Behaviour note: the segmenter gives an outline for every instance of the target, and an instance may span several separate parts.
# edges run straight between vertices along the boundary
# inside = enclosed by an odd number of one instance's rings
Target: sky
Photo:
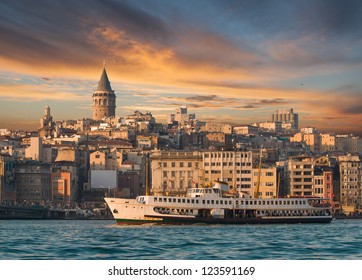
[[[24,0],[14,1],[0,0],[0,128],[17,129],[37,129],[46,104],[50,106],[53,119],[62,120],[92,117],[92,96],[102,72],[104,59],[111,85],[117,96],[116,114],[123,117],[137,110],[143,112],[150,111],[158,122],[165,122],[167,114],[174,113],[178,106],[187,105],[189,113],[196,113],[196,118],[202,121],[226,122],[237,125],[269,120],[276,109],[293,108],[299,115],[299,127],[314,126],[323,132],[352,133],[362,136],[362,0],[223,0],[178,1],[174,0],[123,1],[109,0]]]

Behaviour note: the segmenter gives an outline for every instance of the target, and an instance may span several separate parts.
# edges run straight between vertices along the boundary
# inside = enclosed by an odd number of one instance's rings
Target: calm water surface
[[[116,226],[114,221],[69,221],[61,220],[57,221],[47,220],[6,220],[0,222],[0,259],[37,259],[80,259],[84,260],[95,259],[153,259],[157,260],[166,259],[277,259],[289,259],[293,260],[304,259],[362,259],[362,220],[336,220],[329,224],[252,225],[211,225],[165,226],[152,225],[142,226]]]

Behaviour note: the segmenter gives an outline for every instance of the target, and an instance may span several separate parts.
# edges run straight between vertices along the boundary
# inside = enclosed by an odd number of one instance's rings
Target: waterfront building
[[[80,194],[81,186],[79,179],[80,178],[78,164],[74,162],[68,161],[63,161],[52,164],[51,171],[51,200],[55,202],[60,202],[64,204],[69,204],[73,203],[77,201]]]
[[[15,186],[14,173],[14,158],[8,154],[0,154],[0,202],[15,202],[16,198]]]
[[[16,197],[16,201],[21,203],[23,202],[30,203],[34,202],[39,203],[46,202],[51,200],[51,168],[50,170],[51,165],[48,163],[42,163],[38,161],[32,161],[22,162],[16,163],[15,168],[15,175]]]
[[[93,117],[94,120],[101,120],[108,117],[114,117],[116,108],[116,96],[114,92],[111,87],[105,67],[104,66],[100,81],[99,79],[97,90],[94,91],[92,97],[93,103],[92,101]]]
[[[218,180],[222,181],[228,184],[230,191],[247,193],[252,195],[252,177],[253,179],[252,170],[253,169],[252,162],[252,151],[206,151],[202,153],[205,184],[212,184]]]
[[[278,196],[279,189],[278,191],[277,186],[277,170],[275,166],[269,166],[263,165],[260,169],[260,177],[259,174],[259,168],[255,166],[252,170],[252,180],[253,184],[252,193],[253,194],[257,193],[257,196],[261,198],[270,198]]]
[[[204,184],[204,177],[202,165],[202,156],[200,152],[181,152],[153,151],[150,156],[152,180],[152,192],[155,194],[185,194],[187,189]]]
[[[307,156],[297,156],[295,157],[291,157],[288,161],[288,178],[289,194],[293,196],[309,196],[313,195],[314,166],[314,158]]]
[[[314,180],[313,191],[313,195],[316,196],[323,198],[327,198],[331,200],[331,203],[334,197],[333,188],[333,173],[331,168],[329,167],[321,167],[319,166],[314,168]]]
[[[288,124],[291,126],[284,126],[285,129],[286,128],[290,127],[291,130],[297,131],[298,129],[298,114],[294,113],[293,109],[292,108],[290,109],[280,109],[276,110],[274,114],[272,114],[271,119],[272,122],[280,122],[284,125],[284,124]]]
[[[362,205],[361,200],[361,184],[362,168],[362,164],[359,155],[352,155],[348,155],[339,157],[338,159],[339,163],[340,179],[340,202],[343,208],[347,209],[354,208],[361,209]]]

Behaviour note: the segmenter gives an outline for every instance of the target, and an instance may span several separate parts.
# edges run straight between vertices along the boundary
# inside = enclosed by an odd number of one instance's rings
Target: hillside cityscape
[[[330,199],[335,212],[353,216],[360,211],[362,206],[362,167],[358,146],[359,136],[320,132],[317,127],[299,127],[298,113],[291,108],[277,110],[264,117],[267,121],[236,125],[198,120],[196,112],[189,113],[187,104],[175,108],[175,113],[167,115],[167,124],[157,123],[151,111],[143,112],[138,111],[123,117],[116,116],[116,96],[104,67],[97,87],[91,96],[93,118],[73,120],[54,120],[49,105],[44,108],[38,131],[29,131],[0,129],[0,200],[2,205],[40,206],[70,208],[77,206],[86,209],[105,209],[104,196],[131,198],[144,194],[167,195],[186,195],[187,189],[202,186],[210,186],[216,181],[226,182],[231,193],[243,193],[264,198],[292,196],[296,197],[315,196]]]

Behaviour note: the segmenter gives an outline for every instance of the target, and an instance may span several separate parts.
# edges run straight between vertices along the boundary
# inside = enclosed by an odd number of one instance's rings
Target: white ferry
[[[224,191],[225,185],[219,182],[212,187],[198,188],[190,188],[185,196],[139,196],[135,199],[111,198],[105,198],[115,220],[119,224],[168,223],[179,224],[196,223],[219,224],[251,224],[274,223],[324,223],[331,222],[332,218],[331,206],[328,199],[313,197],[263,198],[253,198],[245,194],[231,194]]]

